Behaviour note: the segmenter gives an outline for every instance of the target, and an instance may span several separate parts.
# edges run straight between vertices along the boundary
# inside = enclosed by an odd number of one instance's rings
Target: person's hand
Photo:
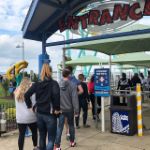
[[[35,114],[37,111],[37,106],[35,104],[32,108],[32,110]]]
[[[33,109],[31,108],[28,109],[30,110],[28,111],[33,112]]]
[[[79,115],[80,114],[76,113],[75,112],[74,117],[78,117]]]
[[[54,112],[55,116],[56,115],[60,114],[60,111],[56,110]]]

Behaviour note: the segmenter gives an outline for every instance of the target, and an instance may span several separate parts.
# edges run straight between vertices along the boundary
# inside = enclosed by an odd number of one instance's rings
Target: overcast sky
[[[0,72],[6,72],[9,67],[13,64],[21,60],[22,60],[22,49],[20,48],[16,48],[17,45],[22,43],[23,40],[22,37],[21,29],[27,12],[29,8],[31,1],[32,0],[0,0],[0,50]],[[25,58],[29,63],[29,65],[26,71],[33,70],[38,73],[38,55],[41,54],[41,44],[40,42],[36,42],[29,40],[24,40],[25,46]],[[60,60],[62,52],[61,51],[61,47],[55,47],[54,46],[52,50],[48,49],[48,53],[50,54],[52,61],[52,65],[56,70],[57,63],[60,63],[61,59]],[[58,40],[58,39],[63,40],[61,36],[54,35],[56,36],[53,37],[53,41]],[[56,64],[56,59],[54,64],[54,62],[53,62],[56,57],[59,58]],[[56,50],[56,48],[57,48],[57,51],[53,51]]]
[[[21,28],[30,5],[31,1],[32,0],[0,0],[0,72],[6,72],[9,67],[13,64],[21,60],[22,58],[22,50],[18,48],[16,48],[17,45],[22,43],[23,39],[22,38]],[[27,70],[33,70],[38,73],[38,55],[41,54],[41,43],[32,41],[30,40],[24,40],[25,46],[25,58],[29,63]],[[53,47],[48,49],[48,54],[50,54],[52,62],[52,67],[53,67],[55,71],[57,67],[58,62],[59,64],[62,59],[62,55],[61,46],[57,47]],[[141,23],[150,25],[150,19],[148,18],[146,19],[141,20]],[[58,40],[62,40],[64,39],[60,36],[56,35],[51,39],[54,41]]]

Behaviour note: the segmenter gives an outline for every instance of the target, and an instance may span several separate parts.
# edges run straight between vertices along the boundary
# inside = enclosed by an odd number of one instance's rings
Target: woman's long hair
[[[32,83],[30,79],[28,77],[24,77],[21,82],[19,86],[14,93],[15,94],[15,98],[20,102],[24,102],[24,95],[30,87]]]
[[[52,68],[48,65],[50,64],[45,64],[47,63],[43,64],[41,72],[41,79],[42,81],[46,78],[44,77],[51,78],[52,74]]]
[[[90,82],[94,82],[94,75],[92,75],[90,81]]]

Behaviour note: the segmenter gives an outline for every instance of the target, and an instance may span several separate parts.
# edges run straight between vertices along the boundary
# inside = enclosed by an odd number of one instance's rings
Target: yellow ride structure
[[[12,66],[7,70],[6,75],[9,80],[13,79],[14,77],[14,76],[18,75],[21,70],[25,68],[27,68],[28,64],[28,62],[26,61],[21,61],[17,63]]]

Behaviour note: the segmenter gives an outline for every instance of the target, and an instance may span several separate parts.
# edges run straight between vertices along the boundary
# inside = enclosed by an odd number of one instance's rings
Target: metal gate
[[[6,104],[0,104],[0,137],[1,135],[1,134],[10,132],[11,131],[15,130],[17,129],[16,116],[16,111],[15,104],[11,103],[13,104],[9,103],[4,103]]]

